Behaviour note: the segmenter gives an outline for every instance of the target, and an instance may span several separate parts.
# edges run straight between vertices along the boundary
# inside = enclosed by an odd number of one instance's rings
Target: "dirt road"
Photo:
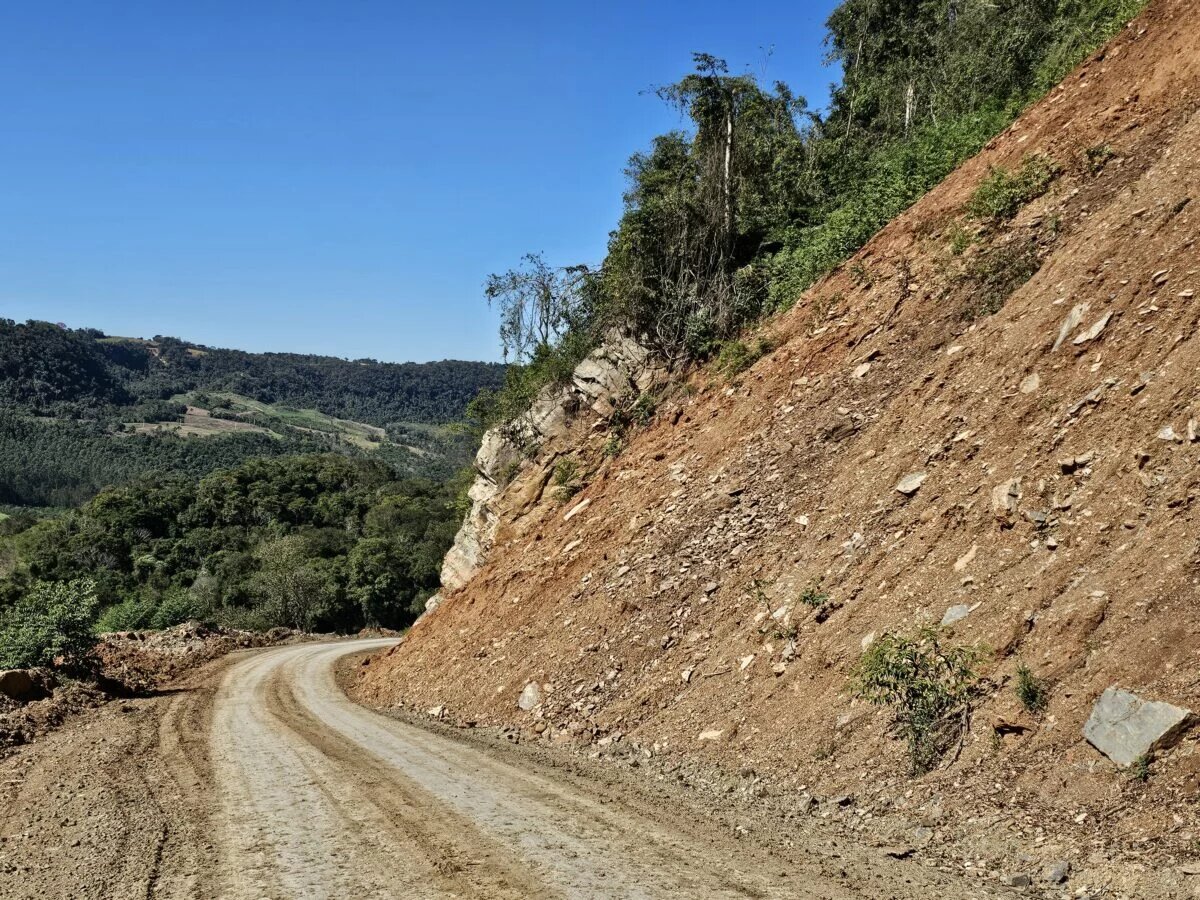
[[[477,898],[571,898],[746,897],[849,898],[984,897],[984,890],[872,851],[825,853],[787,860],[670,810],[656,810],[595,790],[544,767],[422,729],[354,705],[335,684],[333,663],[348,652],[389,645],[384,641],[304,645],[238,655],[197,674],[173,693],[104,710],[0,764],[0,797],[7,813],[0,822],[0,898]]]

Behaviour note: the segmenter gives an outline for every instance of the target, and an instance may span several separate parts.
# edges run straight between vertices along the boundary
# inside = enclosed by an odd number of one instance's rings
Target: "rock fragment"
[[[918,491],[927,478],[927,473],[919,472],[910,473],[901,478],[895,487],[896,491],[906,496],[912,496]]]
[[[518,698],[517,705],[521,710],[527,712],[532,710],[542,702],[542,690],[536,682],[529,682],[524,688]]]
[[[1167,746],[1185,730],[1191,718],[1191,711],[1164,702],[1143,700],[1131,692],[1113,686],[1104,691],[1096,702],[1083,730],[1085,739],[1120,766],[1128,766],[1152,751]]]

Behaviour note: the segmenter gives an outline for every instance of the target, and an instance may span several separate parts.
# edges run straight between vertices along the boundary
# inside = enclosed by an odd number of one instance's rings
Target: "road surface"
[[[710,826],[623,802],[515,754],[442,736],[356,705],[334,683],[334,662],[343,654],[390,645],[382,641],[292,645],[233,657],[169,694],[97,713],[93,721],[48,737],[44,745],[0,767],[9,814],[0,824],[0,898],[225,898],[229,900],[382,898],[785,898],[983,897],[980,887],[946,881],[915,864],[887,860],[877,851],[788,861]]]

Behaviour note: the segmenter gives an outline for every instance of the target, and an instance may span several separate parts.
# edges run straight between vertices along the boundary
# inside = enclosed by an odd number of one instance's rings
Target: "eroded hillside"
[[[1027,857],[1032,872],[1062,856],[1073,864],[1072,884],[1107,884],[1134,897],[1190,888],[1185,863],[1199,854],[1200,756],[1196,730],[1154,758],[1146,781],[1130,778],[1082,738],[1095,699],[1110,685],[1200,711],[1199,480],[1200,258],[1195,245],[1200,154],[1200,35],[1195,2],[1159,0],[1106,48],[842,267],[762,328],[775,349],[732,382],[705,370],[674,386],[614,458],[606,420],[588,411],[518,472],[484,568],[418,623],[404,643],[363,670],[360,694],[370,703],[444,709],[452,721],[520,726],[528,737],[650,763],[715,794],[770,795],[786,816],[808,812],[920,848],[952,847],[956,861]],[[929,774],[912,778],[887,713],[852,698],[849,675],[865,650],[883,634],[947,620],[948,641],[988,648],[979,668],[985,687],[963,749]],[[998,191],[993,166],[1045,182],[1008,210],[978,202],[980,186]],[[1012,685],[1021,662],[1049,683],[1048,707],[1040,716],[1023,710]],[[565,504],[547,474],[564,455],[577,459],[586,486]]]

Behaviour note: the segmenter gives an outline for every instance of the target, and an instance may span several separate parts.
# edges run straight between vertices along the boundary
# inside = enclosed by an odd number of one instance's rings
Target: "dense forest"
[[[522,411],[542,385],[564,377],[612,325],[630,328],[676,364],[690,364],[724,353],[745,356],[738,333],[766,315],[788,308],[804,290],[862,246],[872,235],[978,150],[1138,12],[1145,0],[843,0],[828,20],[827,48],[843,75],[825,112],[817,112],[784,84],[765,85],[753,74],[731,72],[723,59],[696,53],[694,71],[655,93],[680,112],[690,127],[658,136],[629,160],[623,212],[601,265],[553,268],[539,255],[528,256],[513,270],[488,280],[488,300],[501,305],[505,348],[513,360],[504,389],[481,396],[471,413],[490,425]]]
[[[313,630],[351,631],[366,626],[401,627],[412,620],[425,598],[437,589],[440,564],[461,519],[457,483],[397,478],[393,470],[379,459],[352,459],[337,453],[252,460],[201,478],[151,477],[105,492],[67,515],[30,524],[12,519],[0,524],[0,556],[9,572],[0,586],[0,654],[5,653],[5,635],[19,631],[12,618],[32,614],[20,601],[29,591],[46,592],[45,584],[67,585],[79,603],[101,611],[97,627],[104,631],[166,626],[193,618],[252,628],[283,626]]]
[[[395,364],[292,354],[257,354],[205,347],[162,336],[150,341],[108,337],[93,329],[70,330],[47,322],[18,323],[0,318],[0,505],[68,508],[83,502],[103,489],[149,473],[199,476],[253,457],[329,451],[380,456],[404,474],[446,478],[466,464],[474,448],[470,436],[447,426],[460,421],[467,405],[479,390],[502,383],[502,365],[452,361],[421,364]],[[181,422],[189,404],[203,405],[213,418],[190,422],[188,431],[135,427]]]

